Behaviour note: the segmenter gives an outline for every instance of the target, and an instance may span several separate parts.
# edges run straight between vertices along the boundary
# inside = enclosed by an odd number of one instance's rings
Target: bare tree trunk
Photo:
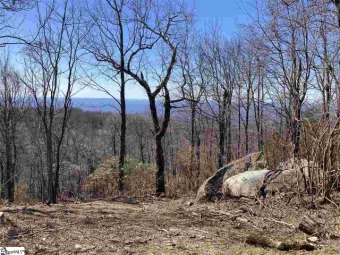
[[[156,176],[156,195],[158,196],[164,193],[165,193],[165,161],[163,148],[162,143],[162,137],[156,136],[155,139],[155,144],[156,148],[155,153],[157,169]]]
[[[340,0],[333,0],[335,5],[337,9],[338,21],[338,25],[340,29]]]
[[[252,96],[254,110],[255,120],[257,135],[257,147],[258,151],[262,151],[263,143],[263,108],[262,104],[264,101],[264,95],[263,91],[264,85],[264,81],[263,75],[261,71],[259,71],[259,80],[257,88],[257,96],[255,101],[255,93],[254,89],[252,89],[252,93],[253,97]]]
[[[220,120],[218,124],[219,126],[219,141],[218,145],[219,149],[218,156],[218,168],[219,168],[223,167],[224,163],[224,159],[225,149],[224,147],[225,143],[225,125],[223,120]]]
[[[326,81],[324,95],[323,110],[324,114],[323,115],[323,119],[328,122],[330,118],[330,113],[331,95],[331,91],[330,78],[330,74],[328,69],[326,72]]]
[[[140,159],[143,165],[145,162],[144,149],[144,145],[142,142],[140,145]]]
[[[337,118],[340,118],[340,84],[337,84],[336,93],[337,91],[337,99],[336,104],[337,102],[336,109],[336,114]],[[340,63],[339,64],[340,66]]]
[[[113,148],[112,146],[113,154],[115,157],[117,154],[117,150],[116,137],[116,133],[114,130],[114,134],[112,136],[112,144]]]
[[[301,111],[302,103],[299,99],[295,99],[295,101],[293,104],[293,115],[291,121],[290,128],[291,126],[291,139],[293,146],[293,153],[294,157],[297,157],[299,153],[300,149],[301,128]]]
[[[3,163],[1,160],[0,164],[1,178],[0,187],[1,185],[0,195],[0,199],[4,198],[5,196],[5,190],[3,188],[5,185],[5,172]]]
[[[250,84],[248,84],[247,93],[246,107],[245,126],[245,152],[247,156],[249,153],[249,121],[250,103]]]
[[[119,164],[119,190],[120,194],[124,194],[124,169],[126,153],[126,112],[125,91],[125,80],[124,73],[125,72],[121,71],[121,83],[120,94],[121,114],[121,125],[120,132],[121,130],[120,139],[120,143]],[[121,61],[124,67],[124,56],[123,56]]]
[[[47,167],[48,171],[48,199],[47,203],[50,204],[55,204],[56,202],[55,185],[54,180],[53,161],[53,151],[52,134],[53,133],[49,132],[47,134],[46,140],[47,138],[46,145]]]
[[[100,36],[98,37],[96,33],[93,34],[90,43],[89,51],[94,55],[98,62],[105,62],[109,64],[112,69],[120,75],[119,88],[119,100],[115,97],[105,88],[101,84],[95,83],[94,87],[102,91],[104,91],[118,102],[120,107],[119,111],[121,120],[120,127],[120,139],[119,160],[118,164],[119,172],[118,187],[120,195],[124,195],[124,169],[126,154],[126,131],[127,127],[125,90],[126,82],[125,71],[126,65],[125,63],[128,58],[128,54],[133,48],[134,40],[131,40],[138,32],[136,27],[132,30],[126,28],[125,26],[129,27],[131,20],[124,17],[125,12],[128,2],[121,0],[106,0],[106,5],[101,2],[98,14],[92,11],[94,10],[89,10],[96,28]],[[115,52],[119,52],[119,57],[115,58]],[[116,82],[116,76],[111,79]],[[114,154],[116,154],[115,149],[115,143],[114,146]]]
[[[239,91],[238,96],[238,134],[237,151],[237,158],[240,158],[241,142],[241,117],[242,119],[241,114],[241,85],[239,85],[238,88]]]
[[[122,10],[123,6],[119,11],[116,0],[114,1],[115,7],[117,11],[118,18],[119,32],[119,40],[120,62],[120,94],[121,126],[120,143],[119,166],[119,190],[120,194],[124,194],[124,169],[126,153],[126,112],[125,89],[125,75],[124,70],[125,66],[124,43],[124,32],[121,15]]]
[[[8,202],[13,203],[14,201],[14,188],[15,184],[14,183],[15,181],[14,170],[12,162],[13,159],[11,142],[10,137],[6,137],[5,143],[6,153],[6,164],[7,184],[7,194]]]
[[[259,113],[259,134],[258,147],[259,151],[261,151],[263,150],[264,130],[263,132],[264,116],[264,108],[262,104],[264,103],[264,85],[262,81],[261,86],[261,98],[259,102],[258,101]]]
[[[196,130],[196,144],[195,148],[196,154],[195,152],[196,160],[196,169],[195,167],[196,174],[196,179],[195,177],[196,184],[195,182],[196,187],[195,187],[196,189],[199,184],[200,183],[197,183],[199,179],[201,166],[201,142],[200,135],[197,129]]]
[[[152,94],[148,93],[150,108],[152,118],[154,127],[155,155],[157,169],[156,176],[156,195],[159,196],[165,192],[165,159],[162,141],[165,134],[170,121],[170,111],[171,109],[169,93],[165,87],[164,118],[163,122],[160,128],[158,117],[155,97]]]
[[[232,158],[232,147],[231,149],[232,142],[232,138],[231,121],[231,117],[232,113],[231,108],[231,97],[228,103],[229,106],[227,116],[227,120],[226,127],[227,131],[226,146],[226,163],[227,163],[231,162]]]
[[[225,159],[225,151],[226,131],[227,114],[228,116],[227,108],[230,108],[227,106],[228,98],[228,93],[229,92],[225,91],[223,93],[223,97],[221,105],[219,107],[221,108],[220,112],[220,116],[218,116],[219,136],[219,140],[218,147],[219,145],[218,162],[218,168],[219,168],[223,167]]]
[[[196,104],[194,103],[190,103],[191,109],[191,129],[190,133],[191,137],[190,142],[191,146],[190,161],[190,166],[193,167],[194,167],[195,163],[195,145],[196,147],[195,138],[196,138],[195,134],[196,130],[195,126],[196,118]]]

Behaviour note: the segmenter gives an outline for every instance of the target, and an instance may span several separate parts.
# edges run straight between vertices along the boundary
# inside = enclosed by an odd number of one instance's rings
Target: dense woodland
[[[225,37],[218,21],[198,26],[195,11],[190,1],[174,0],[104,0],[95,1],[59,0],[49,1],[1,0],[0,5],[0,132],[0,162],[1,198],[12,202],[25,192],[33,198],[50,203],[73,198],[94,198],[119,195],[139,196],[150,194],[177,196],[195,193],[202,182],[219,168],[231,161],[257,151],[263,151],[269,168],[273,169],[289,158],[307,159],[317,163],[320,170],[318,177],[309,176],[310,191],[315,188],[311,183],[318,184],[318,195],[329,198],[335,183],[339,180],[340,56],[340,2],[336,0],[262,0],[242,1],[249,16],[250,23],[240,25],[237,35],[232,38]],[[72,107],[72,98],[84,86],[104,92],[120,105],[111,113],[89,112]],[[126,86],[135,86],[143,89],[149,102],[149,112],[145,114],[126,114]]]

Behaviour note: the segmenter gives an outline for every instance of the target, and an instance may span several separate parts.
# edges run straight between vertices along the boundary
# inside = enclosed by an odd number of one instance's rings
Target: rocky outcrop
[[[310,175],[317,176],[318,172],[319,172],[318,165],[311,161],[309,162],[305,159],[296,160],[290,159],[283,163],[275,170],[266,170],[265,167],[266,166],[265,162],[261,157],[261,153],[254,153],[236,161],[234,161],[220,169],[212,176],[203,183],[198,192],[196,197],[197,201],[218,199],[224,196],[228,196],[241,197],[241,196],[252,197],[258,195],[266,196],[268,194],[286,193],[293,192],[296,187],[300,187],[305,188],[308,183],[308,176]]]
[[[250,169],[252,170],[265,167],[265,163],[262,158],[261,153],[254,153],[248,155],[245,157],[238,160],[232,162],[221,168],[212,176],[205,181],[201,186],[198,191],[196,198],[197,201],[209,201],[221,198],[223,195],[222,190],[223,182],[231,176],[238,174]]]
[[[253,197],[257,195],[264,196],[264,197],[268,194],[274,195],[278,193],[285,193],[290,192],[298,186],[304,187],[305,179],[304,177],[308,176],[308,171],[306,167],[302,167],[295,165],[290,165],[290,169],[285,168],[290,164],[285,163],[283,166],[276,170],[268,170],[250,171],[238,174],[228,178],[223,181],[222,194],[226,196],[230,196],[241,197],[239,196]]]

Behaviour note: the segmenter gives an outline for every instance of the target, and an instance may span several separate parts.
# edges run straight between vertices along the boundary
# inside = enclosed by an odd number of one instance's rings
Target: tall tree
[[[68,121],[71,111],[71,99],[75,83],[79,77],[77,66],[82,53],[80,51],[80,43],[83,39],[85,35],[84,25],[81,20],[81,9],[73,1],[69,0],[59,1],[56,0],[52,2],[38,6],[38,24],[40,32],[36,42],[32,45],[27,46],[25,50],[26,54],[26,73],[23,79],[33,98],[34,107],[40,119],[42,126],[42,130],[46,148],[46,163],[48,175],[48,198],[47,203],[56,203],[59,189],[59,178],[61,166],[62,148]]]
[[[236,82],[234,72],[235,70],[233,65],[232,50],[232,46],[219,32],[218,28],[214,28],[208,32],[204,40],[204,55],[205,69],[204,74],[207,82],[205,91],[206,103],[209,110],[207,114],[216,121],[218,128],[218,151],[217,155],[218,165],[219,168],[223,166],[225,162],[229,162],[231,159],[230,137],[231,125],[232,101],[232,97]],[[226,144],[228,144],[228,153],[226,153]],[[228,157],[226,160],[226,154]]]
[[[20,80],[16,71],[10,66],[9,55],[0,62],[0,129],[2,140],[4,144],[5,154],[5,160],[4,169],[5,173],[3,182],[5,185],[7,192],[7,197],[9,202],[14,202],[14,193],[17,157],[18,129],[19,120],[21,119],[26,103],[26,92],[24,86]]]
[[[336,83],[337,77],[336,71],[337,67],[336,59],[339,52],[337,41],[338,39],[334,38],[333,32],[330,24],[335,21],[334,16],[330,15],[327,10],[327,6],[323,5],[318,5],[318,12],[316,12],[318,18],[314,23],[316,25],[309,29],[316,31],[312,34],[317,38],[315,38],[316,44],[316,52],[313,64],[313,68],[315,75],[316,84],[315,89],[319,90],[321,95],[323,115],[322,117],[324,121],[328,122],[330,120],[332,99],[334,98],[334,92],[336,88],[333,83]]]
[[[336,115],[339,119],[340,117],[340,78],[334,74],[334,70],[332,73],[333,74],[335,79],[336,79],[336,83],[337,101]],[[340,37],[340,0],[333,0],[333,2],[335,5],[337,13],[338,21],[338,28],[339,26],[338,35],[339,39]],[[338,67],[340,70],[340,59],[338,59]]]
[[[106,0],[97,2],[94,8],[90,7],[88,11],[90,15],[93,26],[91,35],[86,42],[85,48],[100,62],[99,67],[102,73],[119,86],[119,100],[110,89],[97,82],[93,79],[91,79],[92,86],[110,95],[118,104],[121,121],[120,130],[119,172],[119,193],[124,194],[124,166],[126,154],[126,133],[127,125],[125,92],[126,82],[126,75],[124,71],[127,67],[126,62],[134,52],[136,45],[143,42],[143,36],[139,37],[140,26],[133,19],[133,13],[131,10],[131,3],[124,0]],[[103,64],[106,64],[103,69]]]
[[[170,95],[168,84],[177,59],[177,49],[180,38],[183,34],[180,33],[181,26],[187,22],[188,18],[183,3],[167,1],[149,0],[138,0],[134,1],[126,2],[125,11],[126,19],[132,22],[122,23],[123,29],[131,32],[126,35],[127,41],[123,52],[117,59],[110,53],[111,47],[103,45],[102,49],[94,48],[93,52],[98,62],[108,62],[115,70],[122,71],[129,76],[144,89],[149,100],[149,105],[152,119],[155,144],[155,153],[157,169],[156,180],[156,193],[159,195],[165,192],[165,161],[162,140],[165,134],[169,124],[173,100],[170,99]],[[112,43],[119,47],[118,45],[122,46],[116,38],[112,32],[121,30],[115,30],[107,29],[107,18],[106,16],[104,24],[99,24],[101,32],[107,33],[109,37],[111,36]],[[162,96],[164,101],[164,112],[162,120],[158,117],[160,112],[157,109],[157,98]],[[158,60],[161,65],[157,67],[153,64]],[[154,83],[158,84],[153,90]],[[124,58],[123,62],[121,58],[123,54]]]
[[[270,68],[268,65],[268,71],[271,77],[272,84],[280,88],[275,96],[276,101],[280,102],[288,120],[290,137],[293,149],[294,156],[298,156],[300,145],[302,114],[302,106],[305,101],[311,78],[313,57],[315,53],[314,45],[311,39],[309,27],[312,14],[309,10],[307,1],[300,0],[298,1],[283,1],[278,4],[271,1],[265,1],[262,6],[257,5],[258,9],[258,15],[256,19],[256,25],[261,30],[267,41],[267,48],[270,52],[269,58]],[[260,11],[260,8],[266,11]]]
[[[191,148],[190,155],[190,164],[193,176],[191,182],[188,184],[198,185],[196,182],[200,172],[200,153],[201,141],[200,114],[200,108],[204,94],[205,87],[204,80],[205,77],[202,74],[204,68],[203,63],[204,54],[203,49],[200,45],[200,41],[194,38],[198,32],[198,31],[189,27],[188,26],[187,35],[183,38],[183,42],[179,56],[179,63],[180,75],[182,78],[182,84],[180,88],[187,99],[185,103],[185,109],[182,114],[189,114],[190,130],[190,144]]]

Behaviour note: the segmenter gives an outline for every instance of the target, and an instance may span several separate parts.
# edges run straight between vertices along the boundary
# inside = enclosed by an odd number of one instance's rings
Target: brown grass
[[[300,144],[300,151],[298,157],[293,157],[292,153],[292,147],[289,141],[282,134],[274,133],[271,138],[265,142],[264,153],[269,166],[272,169],[277,168],[281,162],[285,162],[289,169],[296,169],[298,173],[301,173],[303,181],[301,186],[301,182],[297,182],[294,189],[301,203],[308,204],[321,200],[332,203],[332,193],[339,189],[340,179],[340,121],[339,119],[332,123],[328,121],[312,122],[307,119],[302,123],[302,134]]]
[[[340,182],[340,118],[334,124],[322,121],[319,123],[313,123],[306,121],[304,128],[304,135],[302,156],[307,159],[308,164],[307,169],[307,181],[306,185],[307,193],[327,200],[331,199],[332,192],[336,189]]]
[[[290,143],[285,136],[285,135],[278,132],[273,132],[272,136],[264,142],[264,146],[263,150],[264,156],[267,162],[269,169],[275,169],[279,166],[281,162],[285,162],[292,157],[292,147]]]
[[[167,194],[169,197],[176,198],[184,196],[195,196],[200,185],[216,171],[216,158],[214,154],[210,153],[208,148],[205,146],[201,146],[200,151],[200,158],[199,162],[196,156],[196,152],[192,150],[191,146],[187,146],[178,151],[175,157],[175,164],[178,170],[175,175],[169,172],[167,175]]]
[[[27,184],[23,183],[18,183],[20,184],[17,184],[14,194],[14,200],[16,204],[33,204],[38,202],[37,199],[32,198],[28,193],[29,188]]]
[[[114,195],[118,194],[118,173],[115,169],[119,158],[113,157],[106,160],[104,160],[100,167],[92,174],[86,178],[85,185],[85,191],[91,193],[104,197],[114,196]],[[139,197],[155,193],[155,175],[156,171],[154,165],[150,165],[136,164],[133,172],[126,175],[124,182],[125,188],[125,195],[131,197]]]
[[[177,170],[176,174],[166,170],[166,183],[167,197],[176,198],[184,196],[195,196],[196,193],[200,185],[216,171],[216,159],[214,155],[210,153],[205,146],[201,146],[200,153],[200,158],[199,165],[196,156],[192,157],[191,147],[189,146],[182,149],[176,154],[174,163]],[[93,194],[99,197],[109,197],[118,194],[118,174],[117,169],[118,157],[110,157],[112,158],[105,159],[95,172],[87,177],[85,183],[85,191]],[[156,169],[155,165],[150,164],[132,163],[129,167],[133,169],[128,172],[124,180],[125,186],[125,195],[131,197],[141,197],[147,195],[154,194],[156,189],[155,183],[156,183],[155,177]]]

